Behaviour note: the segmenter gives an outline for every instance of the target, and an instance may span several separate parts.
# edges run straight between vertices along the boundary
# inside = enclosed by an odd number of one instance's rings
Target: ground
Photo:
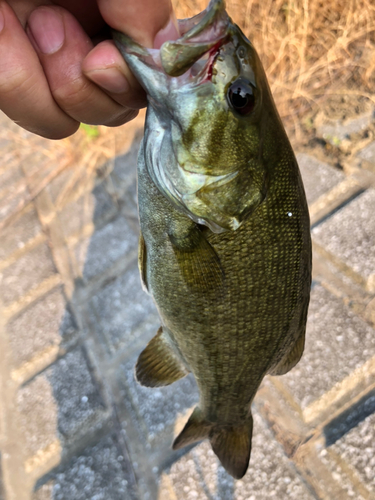
[[[373,106],[332,101],[332,110],[313,117],[305,125],[306,139],[295,147],[310,208],[314,254],[313,281],[305,353],[299,364],[284,377],[267,377],[258,392],[253,407],[255,425],[250,469],[241,481],[235,481],[221,468],[207,441],[177,453],[170,450],[173,437],[183,425],[197,400],[195,381],[190,376],[166,388],[148,389],[135,383],[133,371],[138,354],[157,331],[159,322],[154,304],[141,288],[137,265],[136,155],[142,132],[142,117],[125,127],[113,154],[96,172],[71,190],[95,147],[87,146],[87,155],[76,156],[68,146],[53,145],[21,130],[1,115],[0,144],[3,152],[0,170],[0,500],[246,500],[283,499],[366,500],[375,499],[375,218],[375,170],[374,111]]]

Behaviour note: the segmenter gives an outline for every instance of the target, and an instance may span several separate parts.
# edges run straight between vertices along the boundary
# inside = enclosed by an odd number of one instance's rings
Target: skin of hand
[[[61,0],[52,2],[40,0],[0,0],[0,109],[21,127],[49,139],[61,139],[74,133],[81,122],[94,125],[118,126],[131,120],[138,114],[138,110],[146,105],[146,95],[111,40],[108,26],[126,33],[144,46],[159,48],[165,40],[176,39],[179,35],[170,0]]]

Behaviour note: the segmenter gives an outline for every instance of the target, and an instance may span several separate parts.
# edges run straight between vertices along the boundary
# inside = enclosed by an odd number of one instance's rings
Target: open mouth
[[[211,0],[206,10],[194,17],[178,21],[181,35],[179,39],[165,42],[159,49],[147,49],[138,44],[128,37],[118,32],[114,32],[114,39],[121,51],[134,56],[151,68],[172,77],[181,78],[182,85],[186,79],[200,84],[211,80],[213,73],[213,65],[222,45],[227,42],[229,34],[230,19],[225,10],[224,0]]]

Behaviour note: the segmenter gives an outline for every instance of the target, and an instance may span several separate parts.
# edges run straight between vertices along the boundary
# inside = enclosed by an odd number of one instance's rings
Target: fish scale
[[[159,51],[149,52],[125,35],[116,32],[114,38],[126,61],[145,89],[149,98],[144,137],[138,159],[138,194],[141,231],[139,261],[142,282],[158,306],[162,327],[141,354],[136,365],[136,377],[141,384],[152,387],[170,384],[191,372],[196,379],[200,395],[199,402],[173,446],[179,448],[206,438],[228,472],[238,479],[245,474],[250,459],[252,428],[251,403],[264,376],[268,373],[275,375],[287,373],[302,356],[311,281],[311,244],[307,204],[297,163],[273,101],[261,63],[251,43],[230,19],[221,0],[212,0],[206,10],[197,18],[183,21],[184,35],[175,42],[166,42]]]

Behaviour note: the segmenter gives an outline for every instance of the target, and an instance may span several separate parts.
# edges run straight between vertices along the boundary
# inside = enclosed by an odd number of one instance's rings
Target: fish
[[[139,268],[143,287],[152,297],[160,314],[161,325],[155,336],[140,354],[135,369],[136,380],[146,387],[158,387],[168,385],[192,373],[199,389],[199,402],[172,447],[177,450],[207,438],[224,468],[237,480],[243,477],[249,465],[253,427],[251,407],[255,395],[265,375],[283,375],[298,363],[303,353],[311,282],[311,242],[308,207],[297,162],[274,102],[263,67],[254,46],[227,14],[223,0],[211,0],[207,8],[197,16],[179,21],[180,39],[167,41],[158,49],[147,49],[123,33],[114,32],[114,41],[128,65],[147,93],[148,102],[143,140],[138,157],[138,202],[141,233],[139,243]]]

